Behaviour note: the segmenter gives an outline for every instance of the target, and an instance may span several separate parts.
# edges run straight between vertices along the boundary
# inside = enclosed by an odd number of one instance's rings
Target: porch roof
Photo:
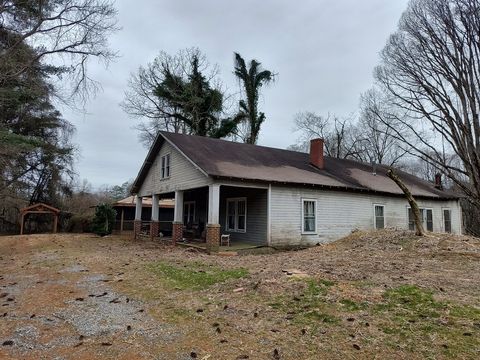
[[[166,140],[175,147],[206,174],[214,178],[258,182],[318,186],[341,190],[360,191],[399,195],[403,194],[396,184],[386,175],[389,168],[378,164],[374,175],[371,165],[353,160],[339,159],[325,156],[325,165],[323,170],[310,165],[309,154],[286,150],[204,137],[165,132],[160,132],[155,141],[133,187],[138,189],[161,145]],[[414,196],[441,199],[457,199],[458,195],[449,191],[445,191],[435,188],[434,184],[397,169],[397,174],[403,180]]]
[[[119,200],[113,204],[113,207],[135,207],[136,205],[135,200],[135,196],[129,196],[129,197]],[[162,208],[174,208],[174,199],[160,199],[159,202],[159,207]],[[142,200],[142,207],[151,207],[152,205],[152,198],[148,197],[143,197]]]

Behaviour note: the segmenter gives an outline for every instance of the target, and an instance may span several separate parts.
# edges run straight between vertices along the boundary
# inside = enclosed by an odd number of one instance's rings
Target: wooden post
[[[121,216],[120,229],[120,233],[124,232],[123,231],[124,219],[124,209],[122,206],[121,211]]]
[[[152,205],[151,220],[154,221],[159,221],[159,195],[157,194],[153,194],[152,197]]]
[[[54,216],[53,231],[53,233],[57,233],[58,219],[58,214],[55,213]]]
[[[24,227],[24,215],[25,215],[22,211],[21,218],[20,231],[20,235],[23,235]]]
[[[176,192],[175,190],[175,196],[174,217],[174,222],[179,223],[183,223],[183,212],[184,200],[183,202],[184,196],[183,191],[181,191],[177,190]]]
[[[216,184],[210,184],[209,187],[208,213],[208,224],[219,224],[219,215],[220,193],[220,185]]]
[[[135,199],[136,206],[135,209],[135,220],[140,221],[142,220],[142,212],[143,206],[142,197],[141,197],[137,195]]]

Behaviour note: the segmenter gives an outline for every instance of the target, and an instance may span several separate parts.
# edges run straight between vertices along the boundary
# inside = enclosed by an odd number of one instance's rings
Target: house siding
[[[235,188],[226,186],[222,186],[220,196],[220,210],[219,215],[222,234],[230,234],[232,241],[240,241],[257,245],[267,245],[267,218],[268,214],[267,201],[267,190],[242,187]],[[226,230],[226,206],[228,198],[239,198],[241,197],[245,197],[247,201],[247,210],[246,231],[245,233],[235,232],[230,232]]]
[[[162,146],[138,192],[138,196],[150,196],[153,194],[159,194],[172,192],[178,190],[185,190],[205,186],[211,183],[211,179],[194,166],[190,161],[171,145],[165,141]],[[161,179],[161,157],[170,153],[170,177],[165,179]]]
[[[272,186],[271,195],[271,246],[310,245],[333,241],[349,234],[352,230],[357,229],[365,230],[374,228],[373,205],[377,204],[385,206],[385,227],[390,228],[408,229],[407,201],[401,198],[384,196],[351,193],[334,191]],[[442,208],[449,208],[452,212],[452,233],[461,234],[461,211],[458,201],[446,201],[424,200],[418,199],[419,207],[433,208],[433,232],[444,232],[443,215]],[[317,199],[317,205],[316,217],[317,223],[317,231],[315,235],[302,235],[302,198]]]

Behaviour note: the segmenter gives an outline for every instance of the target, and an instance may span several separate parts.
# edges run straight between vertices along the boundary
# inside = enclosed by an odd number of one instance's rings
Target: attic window
[[[167,154],[161,157],[161,179],[170,177],[170,154]]]

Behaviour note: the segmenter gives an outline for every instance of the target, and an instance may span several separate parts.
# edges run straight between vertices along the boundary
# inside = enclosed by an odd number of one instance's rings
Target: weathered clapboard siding
[[[150,196],[153,194],[159,194],[171,192],[178,190],[185,190],[205,186],[211,183],[211,179],[205,175],[177,150],[165,141],[162,146],[143,183],[138,193],[141,196]],[[161,157],[170,153],[170,177],[166,179],[161,179]]]
[[[267,190],[263,189],[245,188],[247,187],[235,188],[226,186],[222,186],[220,196],[220,211],[219,213],[221,229],[222,234],[230,234],[232,241],[240,241],[260,245],[267,245],[267,215],[268,211],[267,206]],[[245,233],[233,232],[228,232],[226,229],[226,204],[228,198],[238,198],[240,197],[246,197],[247,201],[247,218],[246,231]]]
[[[408,229],[407,201],[402,198],[320,190],[297,188],[279,187],[273,186],[271,196],[271,246],[296,245],[309,245],[336,240],[348,234],[354,229],[374,229],[374,204],[380,204],[385,206],[385,227],[394,227],[404,229]],[[452,212],[452,232],[461,234],[461,210],[457,201],[445,201],[423,200],[418,199],[419,207],[433,208],[433,223],[435,232],[443,232],[443,208],[449,208]],[[302,235],[302,198],[317,199],[317,235]]]

